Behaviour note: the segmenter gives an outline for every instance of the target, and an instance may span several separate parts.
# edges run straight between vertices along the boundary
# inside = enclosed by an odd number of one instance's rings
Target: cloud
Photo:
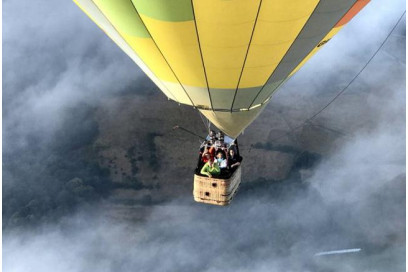
[[[3,57],[3,96],[4,140],[7,144],[3,147],[5,152],[11,152],[18,148],[23,148],[27,146],[27,139],[31,134],[42,135],[41,139],[46,143],[50,138],[55,130],[59,128],[67,112],[67,107],[72,107],[80,103],[96,104],[99,98],[110,94],[117,93],[132,84],[141,74],[138,69],[120,49],[111,41],[70,1],[58,1],[51,3],[46,1],[26,2],[20,2],[6,1],[3,7],[5,11],[3,19],[3,49],[5,53]]]
[[[149,216],[142,222],[117,221],[110,217],[109,207],[63,219],[57,224],[41,228],[36,231],[4,235],[4,267],[9,271],[47,271],[53,269],[60,271],[194,271],[327,271],[373,271],[398,270],[404,267],[404,245],[405,225],[400,219],[405,213],[402,207],[405,202],[403,166],[399,165],[400,171],[385,173],[379,176],[353,175],[360,166],[350,163],[348,150],[357,144],[352,141],[339,155],[317,168],[316,174],[305,183],[295,180],[289,180],[281,183],[245,185],[230,208],[211,207],[192,203],[192,198],[181,199],[155,207]],[[362,247],[362,252],[348,255],[331,257],[314,257],[318,251]],[[374,153],[363,149],[361,156],[377,157],[385,150],[378,148]],[[389,161],[373,163],[380,169],[387,166]],[[353,176],[351,180],[339,175],[340,171]],[[367,144],[382,140],[381,136],[371,139]],[[337,189],[334,195],[328,182]],[[395,176],[399,172],[403,176]]]
[[[405,160],[403,152],[405,145],[403,128],[404,118],[397,118],[392,122],[396,109],[402,110],[404,102],[394,93],[376,126],[368,131],[363,127],[313,170],[313,175],[302,181],[297,178],[276,182],[243,183],[240,191],[231,206],[227,208],[202,205],[194,203],[191,196],[178,199],[154,207],[142,221],[121,220],[112,214],[115,210],[110,204],[102,203],[90,211],[83,211],[74,216],[65,217],[57,223],[43,226],[31,231],[9,231],[4,236],[4,268],[8,271],[42,271],[55,270],[62,271],[265,271],[399,271],[405,268],[405,209]],[[360,247],[362,252],[329,256],[314,256],[317,252]],[[140,206],[131,206],[132,209],[144,209]]]
[[[395,0],[385,2],[373,0],[336,35],[295,74],[274,96],[272,102],[281,99],[281,97],[297,95],[305,99],[310,97],[311,99],[318,95],[337,93],[339,89],[351,80],[379,47],[399,18],[403,13],[405,9],[405,1]],[[383,49],[379,52],[378,56],[386,54],[396,54],[396,58],[405,65],[405,46],[400,46],[397,48],[390,48],[390,44],[401,44],[394,41],[405,41],[405,17],[395,31]],[[365,80],[371,81],[376,78],[369,73],[364,73],[360,76],[358,81]],[[390,59],[387,59],[384,64],[390,64],[395,65]],[[317,108],[322,108],[319,104]],[[373,63],[378,59],[377,56]],[[357,82],[352,85],[359,84]]]

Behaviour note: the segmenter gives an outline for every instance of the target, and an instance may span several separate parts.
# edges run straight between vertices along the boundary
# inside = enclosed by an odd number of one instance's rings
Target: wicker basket
[[[239,166],[231,177],[227,179],[212,178],[200,176],[196,174],[194,176],[194,186],[193,193],[195,201],[210,204],[224,206],[229,205],[233,198],[241,182],[241,166]]]

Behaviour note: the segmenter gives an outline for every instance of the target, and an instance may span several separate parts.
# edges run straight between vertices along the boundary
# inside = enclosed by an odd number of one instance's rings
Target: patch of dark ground
[[[46,145],[36,139],[39,135],[30,135],[31,140],[28,146],[21,150],[16,150],[12,153],[4,154],[3,161],[3,189],[3,205],[3,228],[23,226],[32,226],[40,223],[49,222],[64,215],[75,212],[77,207],[89,205],[99,199],[108,196],[114,185],[109,177],[109,169],[99,166],[97,154],[93,149],[93,142],[99,133],[97,123],[92,117],[95,109],[88,105],[80,105],[69,109],[63,124],[51,142]]]

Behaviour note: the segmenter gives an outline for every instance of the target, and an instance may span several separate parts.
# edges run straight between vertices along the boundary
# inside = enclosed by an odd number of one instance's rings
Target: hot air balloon
[[[236,138],[263,110],[276,90],[287,80],[367,4],[370,0],[73,0],[77,5],[136,63],[170,100],[195,107],[214,125],[232,138]]]

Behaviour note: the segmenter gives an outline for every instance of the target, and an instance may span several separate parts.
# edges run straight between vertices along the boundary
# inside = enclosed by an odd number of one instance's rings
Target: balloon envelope
[[[230,136],[237,137],[259,114],[265,106],[274,92],[366,5],[370,0],[202,0],[74,0],[81,9],[145,72],[167,97],[177,102],[194,106],[199,110],[216,126]]]

